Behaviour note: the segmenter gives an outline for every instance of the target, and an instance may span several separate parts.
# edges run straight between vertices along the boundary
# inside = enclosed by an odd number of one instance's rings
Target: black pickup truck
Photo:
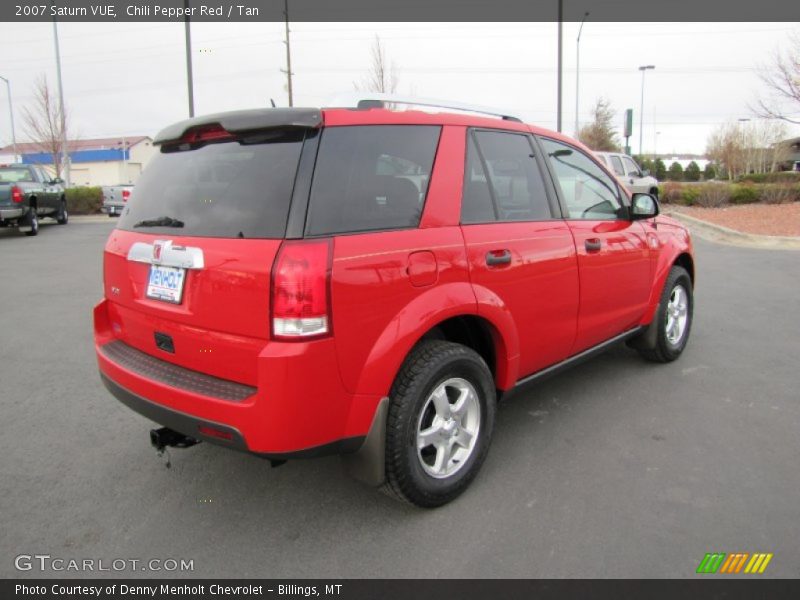
[[[0,165],[0,227],[16,226],[28,236],[35,236],[39,231],[39,217],[51,217],[62,225],[68,223],[68,216],[63,181],[59,178],[50,178],[39,166],[23,164]]]

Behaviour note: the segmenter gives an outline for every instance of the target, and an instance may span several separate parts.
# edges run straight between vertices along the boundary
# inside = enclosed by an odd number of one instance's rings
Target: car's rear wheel
[[[693,292],[691,278],[685,269],[677,265],[672,268],[665,284],[657,311],[653,321],[657,329],[653,344],[649,347],[642,347],[638,348],[641,355],[646,359],[657,362],[669,362],[678,358],[683,351],[688,341],[693,319]]]
[[[56,216],[56,220],[59,225],[64,225],[68,223],[69,216],[65,199],[62,199],[60,203],[58,212]]]
[[[451,501],[464,491],[477,474],[487,454],[493,430],[496,400],[493,378],[485,362],[476,352],[462,345],[441,341],[428,341],[417,345],[405,362],[391,390],[386,439],[386,482],[384,490],[394,496],[422,507],[436,507]]]
[[[37,236],[39,229],[39,222],[35,207],[31,207],[27,216],[25,226],[29,228],[29,230],[25,232],[25,236]]]

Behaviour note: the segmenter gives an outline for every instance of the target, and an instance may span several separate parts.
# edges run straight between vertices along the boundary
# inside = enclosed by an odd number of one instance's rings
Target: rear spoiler
[[[153,144],[158,145],[180,141],[188,130],[207,125],[218,125],[228,132],[237,133],[278,128],[301,128],[312,129],[319,128],[322,124],[322,111],[317,108],[261,108],[255,109],[217,113],[193,118],[175,123],[164,128],[154,137]]]

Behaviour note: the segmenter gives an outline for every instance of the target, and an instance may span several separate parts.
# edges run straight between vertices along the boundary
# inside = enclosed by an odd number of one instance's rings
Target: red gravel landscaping
[[[745,233],[764,235],[783,236],[800,236],[800,201],[795,203],[770,205],[764,204],[750,204],[717,208],[688,207],[675,205],[666,205],[665,209],[681,212],[693,217]]]

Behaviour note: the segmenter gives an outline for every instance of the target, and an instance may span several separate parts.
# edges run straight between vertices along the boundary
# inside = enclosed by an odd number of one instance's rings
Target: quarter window
[[[373,125],[333,127],[325,129],[322,135],[311,191],[307,228],[308,235],[326,235],[338,233],[376,231],[418,227],[427,191],[441,128],[432,126],[393,126]]]
[[[569,219],[607,220],[625,219],[625,210],[620,200],[616,182],[590,158],[580,150],[560,142],[543,138],[542,142],[555,175],[568,211]]]

